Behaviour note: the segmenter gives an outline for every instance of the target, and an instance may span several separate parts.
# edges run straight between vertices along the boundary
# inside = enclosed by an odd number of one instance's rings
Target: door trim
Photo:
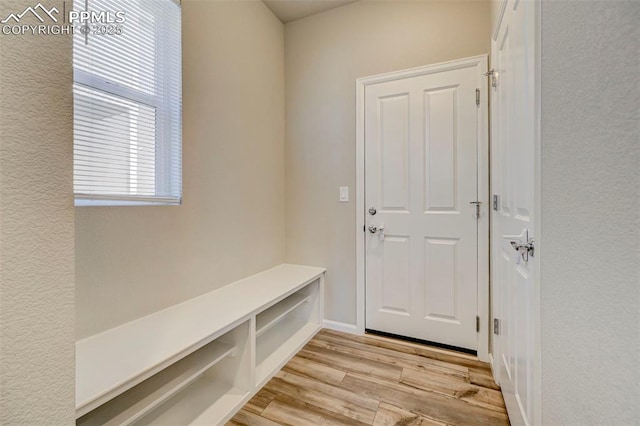
[[[478,223],[478,292],[477,311],[480,318],[480,330],[478,334],[478,358],[485,362],[489,362],[489,321],[489,218],[490,214],[488,116],[488,96],[487,79],[483,74],[487,71],[488,55],[481,55],[472,57],[404,70],[360,78],[356,80],[356,248],[356,332],[363,335],[365,331],[365,232],[363,232],[365,224],[365,113],[365,89],[368,85],[475,66],[477,70],[477,80],[481,95],[481,100],[478,110],[478,200],[482,203]]]
[[[541,129],[542,123],[541,94],[542,79],[541,62],[541,19],[542,1],[535,1],[534,36],[534,105],[533,112],[535,116],[534,121],[533,155],[534,167],[534,224],[538,239],[538,260],[535,267],[534,284],[533,320],[534,334],[534,354],[532,411],[534,425],[542,425],[542,374],[541,351],[541,328],[540,324],[541,308],[541,267],[542,263],[540,254],[544,252],[543,245],[541,193],[541,150],[542,142]]]

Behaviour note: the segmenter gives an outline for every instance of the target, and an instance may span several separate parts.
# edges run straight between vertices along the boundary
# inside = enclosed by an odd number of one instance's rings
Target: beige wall
[[[75,417],[74,402],[74,290],[72,156],[73,143],[72,80],[72,44],[69,36],[14,36],[0,35],[0,425],[59,425],[72,424]],[[0,4],[0,16],[22,11],[34,3],[26,0],[3,0]]]
[[[284,56],[283,26],[260,1],[205,1],[183,0],[183,136],[184,204],[178,207],[105,207],[76,209],[77,303],[77,337],[83,337],[217,288],[238,279],[281,263],[284,259]]]
[[[640,25],[640,4],[636,1],[550,2],[542,2],[542,63],[541,187],[542,231],[540,245],[541,279],[542,421],[543,425],[637,425],[640,414],[640,247],[640,88],[638,84]]]
[[[286,256],[287,262],[327,266],[326,318],[337,321],[355,323],[355,151],[355,79],[360,77],[487,53],[489,49],[490,6],[488,2],[411,2],[395,1],[391,2],[361,1],[320,14],[289,23],[285,26],[287,131],[286,148]],[[338,203],[338,186],[350,186],[350,203]]]

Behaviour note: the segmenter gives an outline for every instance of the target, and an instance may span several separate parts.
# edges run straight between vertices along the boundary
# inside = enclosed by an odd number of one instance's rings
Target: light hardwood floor
[[[468,355],[417,344],[370,335],[357,336],[323,329],[251,400],[242,409],[227,426],[244,425],[268,426],[281,425],[376,425],[420,426],[435,425],[509,425],[502,396],[491,376],[489,366]]]

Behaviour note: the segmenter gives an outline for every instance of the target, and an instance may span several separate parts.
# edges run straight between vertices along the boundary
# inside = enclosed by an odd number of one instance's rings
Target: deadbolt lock
[[[376,215],[377,211],[375,207],[370,207],[368,211],[370,215]]]

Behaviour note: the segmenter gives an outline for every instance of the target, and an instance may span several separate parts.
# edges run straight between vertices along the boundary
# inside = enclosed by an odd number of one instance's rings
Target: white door
[[[492,249],[493,315],[500,321],[498,334],[494,336],[494,362],[512,425],[534,424],[534,386],[535,320],[536,311],[534,282],[538,255],[527,251],[525,246],[529,241],[535,244],[536,230],[534,224],[535,202],[534,150],[535,124],[534,62],[535,58],[535,2],[509,1],[499,28],[497,39],[493,43],[492,54],[495,73],[491,90],[492,117],[492,192],[497,198],[497,203],[492,212]]]
[[[487,59],[438,65],[423,75],[396,79],[365,86],[365,226],[367,235],[365,245],[366,328],[473,350],[478,348],[476,325],[478,293],[478,226],[475,203],[478,199],[478,109],[476,91]]]

